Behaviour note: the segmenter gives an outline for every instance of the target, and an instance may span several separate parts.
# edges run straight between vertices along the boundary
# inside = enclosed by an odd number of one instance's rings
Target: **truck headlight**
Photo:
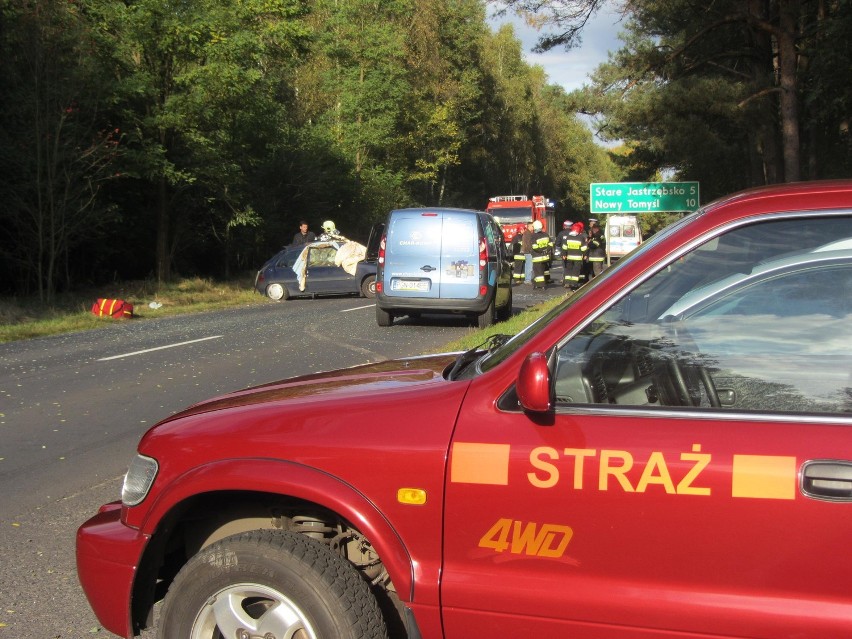
[[[158,464],[156,460],[152,458],[137,454],[130,466],[125,476],[122,489],[122,503],[126,506],[133,506],[137,505],[143,501],[147,495],[152,485],[158,471]]]

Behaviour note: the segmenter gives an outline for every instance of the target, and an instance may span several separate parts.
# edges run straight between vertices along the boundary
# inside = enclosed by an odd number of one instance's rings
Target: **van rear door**
[[[477,297],[479,281],[478,260],[478,226],[475,214],[455,213],[446,211],[398,210],[391,214],[387,232],[383,283],[385,295],[394,297],[449,298],[471,299]]]
[[[639,245],[642,241],[641,232],[638,220],[635,216],[608,216],[605,229],[606,235],[606,244],[608,253],[611,259],[617,259],[626,255]]]
[[[440,297],[447,299],[473,299],[478,296],[480,279],[479,260],[479,240],[480,236],[478,218],[477,214],[445,212],[443,216],[441,263],[441,286]]]

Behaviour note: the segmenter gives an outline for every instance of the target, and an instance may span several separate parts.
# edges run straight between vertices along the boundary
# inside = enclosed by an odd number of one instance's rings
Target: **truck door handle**
[[[802,467],[802,490],[805,495],[813,498],[832,501],[852,502],[852,462],[846,461],[815,460],[807,462]]]
[[[424,265],[420,270],[425,272],[428,273],[432,271],[437,270],[436,268],[429,265]]]

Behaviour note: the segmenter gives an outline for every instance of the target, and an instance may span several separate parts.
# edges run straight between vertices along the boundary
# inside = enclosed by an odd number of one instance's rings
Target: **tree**
[[[499,4],[498,16],[512,11],[525,18],[529,23],[539,27],[548,29],[540,38],[535,50],[539,52],[562,46],[568,49],[579,45],[582,40],[582,31],[588,21],[603,6],[607,4],[607,0],[502,0]],[[555,28],[555,33],[549,30]]]
[[[4,4],[0,70],[4,90],[0,110],[0,161],[3,227],[7,230],[2,246],[2,258],[18,275],[18,291],[37,290],[40,300],[50,303],[60,284],[70,286],[69,257],[75,247],[94,237],[110,223],[113,214],[108,204],[97,201],[102,184],[114,176],[114,165],[122,135],[120,130],[111,125],[105,110],[107,96],[105,72],[91,52],[93,44],[77,4],[47,0],[38,3],[20,2]]]
[[[129,131],[127,165],[129,174],[137,178],[156,215],[156,271],[159,281],[170,279],[173,259],[182,242],[199,237],[198,229],[207,221],[218,227],[220,237],[227,238],[235,225],[257,223],[244,183],[257,159],[280,134],[279,128],[287,102],[287,74],[281,69],[294,62],[309,34],[300,20],[304,11],[299,0],[245,0],[241,2],[146,0],[126,4],[112,0],[91,0],[91,11],[100,27],[100,38],[112,49],[118,93]]]
[[[848,66],[849,57],[835,29],[848,13],[849,0],[806,2],[799,0],[734,0],[691,2],[683,0],[626,0],[621,6],[628,17],[626,46],[597,72],[596,89],[605,99],[587,94],[586,109],[606,109],[606,125],[614,135],[632,135],[638,151],[648,163],[676,168],[680,173],[718,167],[711,178],[721,189],[759,183],[800,179],[807,164],[809,177],[814,177],[818,154],[811,152],[806,164],[802,151],[802,135],[808,148],[814,149],[820,140],[811,139],[814,111],[823,111],[822,105],[806,100],[807,112],[802,109],[805,88],[820,81],[813,81],[804,52],[828,52],[825,41],[830,38],[840,55],[828,57]],[[595,1],[563,0],[536,2],[518,0],[505,3],[511,8],[533,11],[538,20],[559,33],[543,36],[539,47],[575,44],[586,19],[603,4]],[[691,155],[679,130],[694,131]],[[666,127],[660,126],[660,117],[665,117]],[[718,174],[718,169],[728,170],[728,175]]]
[[[539,109],[542,134],[542,148],[545,158],[545,177],[547,193],[560,204],[564,213],[570,218],[576,220],[584,217],[589,208],[589,184],[596,182],[610,182],[617,181],[618,174],[616,165],[612,161],[607,150],[595,143],[591,131],[576,115],[576,104],[560,87],[550,85],[543,88]]]

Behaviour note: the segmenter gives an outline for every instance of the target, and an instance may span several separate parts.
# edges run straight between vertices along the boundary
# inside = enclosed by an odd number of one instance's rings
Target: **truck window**
[[[498,224],[511,224],[526,223],[532,220],[532,213],[530,207],[517,207],[513,208],[507,208],[493,209],[491,212]]]

